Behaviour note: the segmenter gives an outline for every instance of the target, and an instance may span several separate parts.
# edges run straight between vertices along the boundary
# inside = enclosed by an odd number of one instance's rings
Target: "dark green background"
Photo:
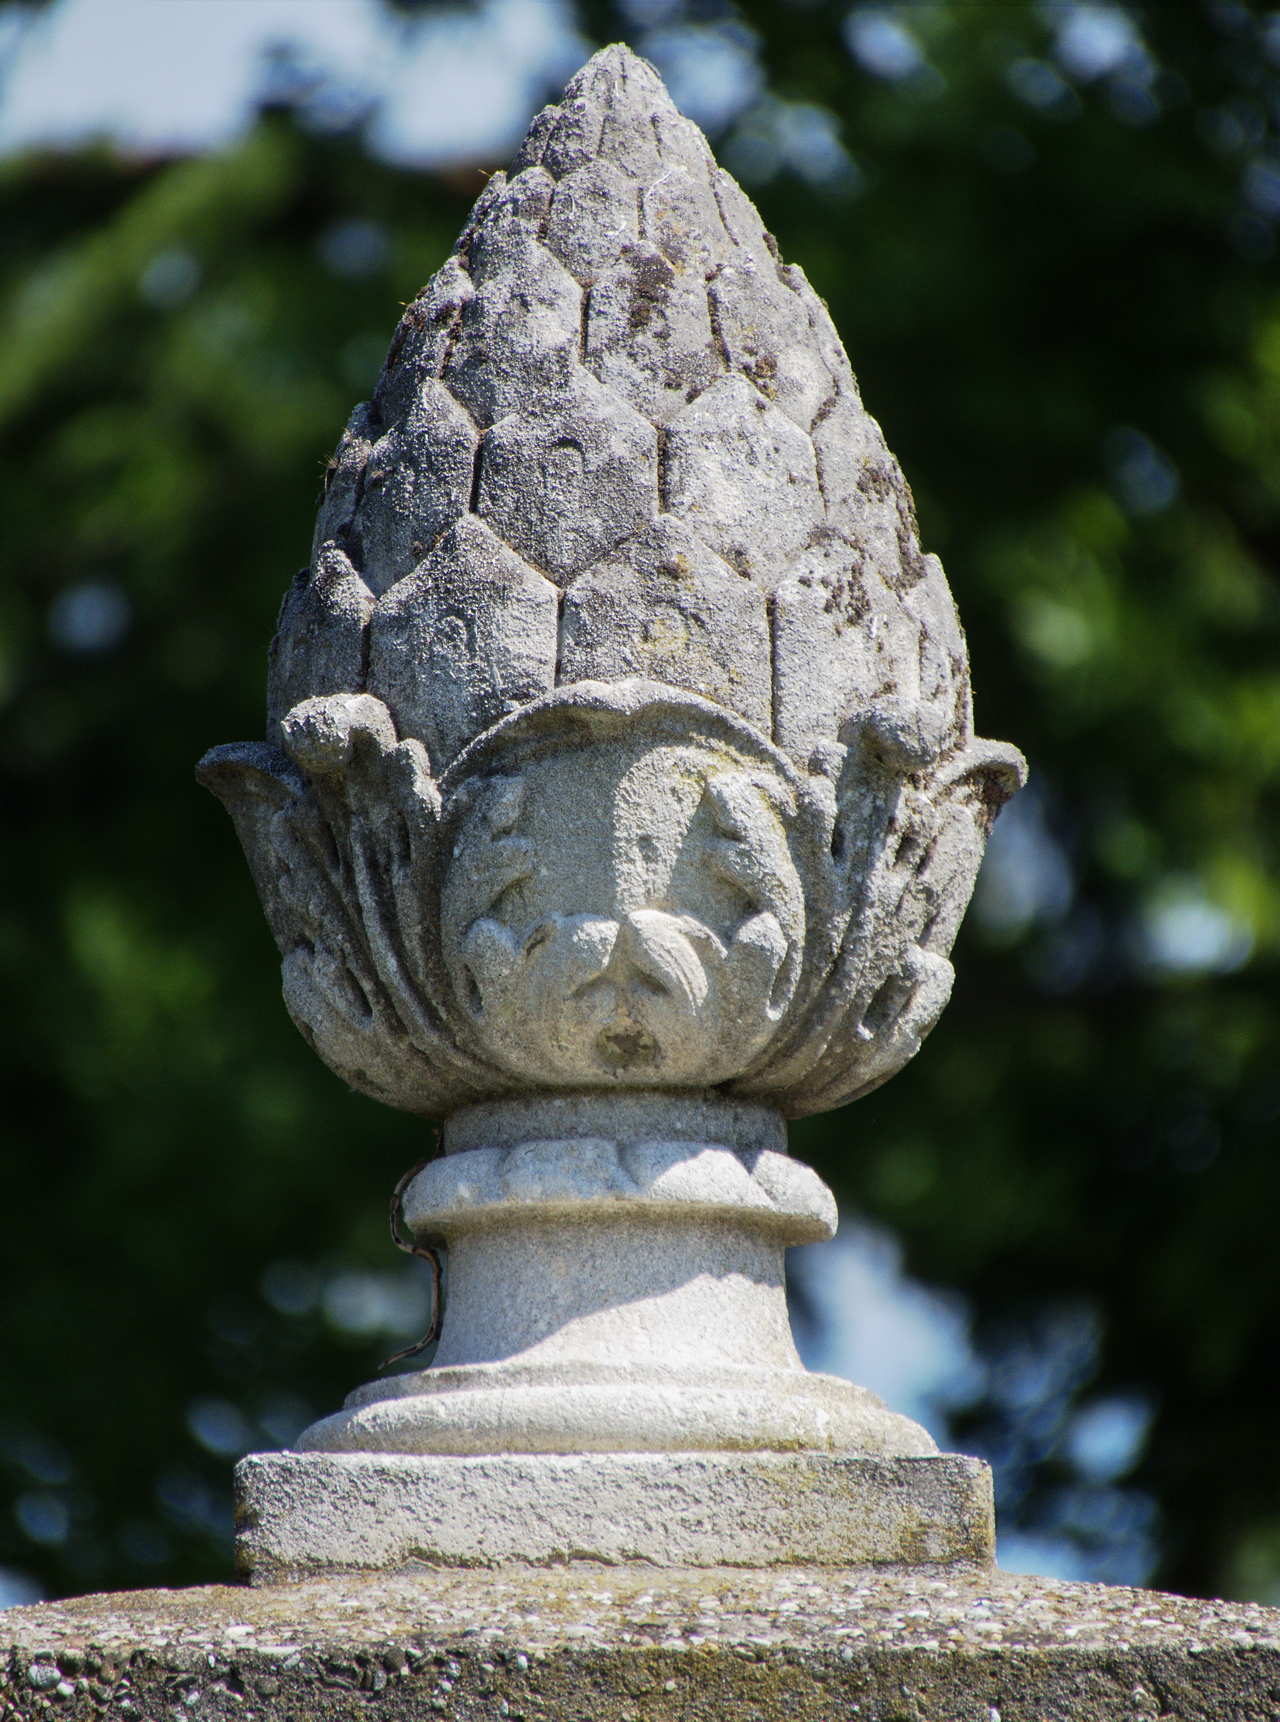
[[[917,6],[905,12],[938,75],[886,81],[857,66],[844,45],[845,4],[743,4],[775,98],[829,109],[856,167],[823,182],[802,159],[751,190],[781,245],[828,299],[864,389],[914,487],[926,546],[942,554],[970,638],[980,731],[1021,744],[1035,771],[1035,808],[1075,881],[1071,899],[1006,934],[972,920],[959,939],[955,1002],[915,1064],[867,1101],[793,1132],[847,1205],[901,1232],[911,1272],[968,1298],[989,1369],[985,1392],[955,1420],[958,1441],[997,1460],[1003,1526],[1075,1538],[1087,1553],[1154,1537],[1158,1582],[1188,1591],[1280,1597],[1280,1040],[1277,774],[1280,763],[1280,303],[1267,195],[1279,85],[1259,9],[1172,3],[1136,13],[1157,66],[1146,109],[1120,77],[1081,81],[1040,109],[1013,93],[1009,66],[1051,55],[1052,20],[1030,5]],[[0,1563],[36,1574],[50,1593],[225,1576],[231,1451],[278,1441],[366,1375],[416,1317],[360,1318],[359,1295],[413,1288],[386,1241],[386,1198],[400,1171],[430,1149],[428,1130],[346,1091],[304,1047],[280,1005],[276,956],[227,818],[190,775],[206,746],[260,733],[265,651],[282,591],[306,554],[323,465],[405,302],[446,256],[482,176],[431,176],[389,168],[281,99],[234,149],[207,159],[139,164],[96,150],[0,162],[0,405],[4,470],[0,599],[0,904],[3,1270],[0,1279]],[[1152,906],[1198,892],[1252,931],[1253,956],[1227,974],[1161,973],[1141,955]],[[1133,1475],[1101,1481],[1071,1464],[1070,1417],[1113,1394],[1145,1395],[1155,1420]],[[126,592],[132,625],[109,651],[59,647],[58,597],[89,582]],[[1153,513],[1114,470],[1116,427],[1137,427],[1177,470],[1177,496]],[[386,263],[355,279],[324,264],[323,236],[352,219],[386,230]],[[176,251],[197,260],[199,285],[158,305],[153,260]],[[607,6],[583,5],[582,28],[596,40],[644,38]],[[746,148],[732,133],[713,140],[732,164]]]

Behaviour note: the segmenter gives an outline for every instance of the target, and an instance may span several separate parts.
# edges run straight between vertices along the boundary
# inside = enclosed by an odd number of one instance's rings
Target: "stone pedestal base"
[[[991,1472],[984,1462],[956,1455],[887,1459],[811,1453],[683,1453],[470,1456],[333,1453],[276,1453],[249,1456],[237,1465],[237,1564],[255,1585],[301,1578],[335,1570],[494,1565],[514,1561],[546,1566],[582,1558],[612,1564],[642,1559],[657,1568],[674,1567],[992,1563],[995,1544]]]
[[[853,1453],[874,1458],[936,1455],[936,1445],[922,1426],[888,1409],[874,1393],[841,1379],[796,1368],[614,1366],[580,1359],[551,1366],[516,1361],[413,1371],[362,1387],[349,1395],[344,1409],[308,1427],[297,1443],[300,1451],[386,1455],[603,1454],[680,1451]]]
[[[784,1121],[772,1108],[711,1095],[622,1092],[531,1097],[464,1108],[445,1122],[445,1153],[424,1167],[404,1190],[404,1218],[421,1242],[448,1250],[448,1294],[434,1365],[370,1383],[349,1394],[344,1408],[305,1429],[297,1446],[306,1453],[420,1455],[803,1451],[888,1458],[936,1454],[929,1434],[860,1386],[803,1370],[792,1339],[785,1296],[784,1249],[834,1235],[835,1199],[812,1170],[787,1155]]]

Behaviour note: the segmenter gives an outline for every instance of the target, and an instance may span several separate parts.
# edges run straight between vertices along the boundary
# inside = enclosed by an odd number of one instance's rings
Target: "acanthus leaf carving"
[[[226,803],[253,864],[255,883],[281,954],[285,1001],[298,1027],[333,1070],[357,1088],[400,1108],[432,1115],[487,1090],[487,1071],[449,1024],[448,982],[438,961],[432,902],[437,890],[440,797],[424,747],[416,741],[399,742],[387,707],[369,695],[337,695],[300,702],[281,723],[287,754],[258,743],[218,748],[201,761],[200,780]]]

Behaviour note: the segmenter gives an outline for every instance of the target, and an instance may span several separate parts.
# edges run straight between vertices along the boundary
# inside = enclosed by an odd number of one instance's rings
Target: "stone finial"
[[[426,1115],[535,1087],[712,1087],[764,1101],[793,1116],[839,1105],[883,1081],[911,1056],[947,1001],[951,946],[995,812],[1020,779],[1014,750],[973,739],[965,645],[939,561],[921,552],[908,488],[859,392],[829,315],[797,266],[782,264],[754,209],[646,64],[617,46],[598,54],[536,121],[510,170],[489,183],[449,260],[403,315],[372,401],[356,410],[331,464],[310,566],[289,589],[272,649],[266,747],[215,750],[203,773],[233,811],[284,959],[285,998],[298,1026],[338,1075],[381,1100]]]
[[[444,1154],[408,1186],[404,1217],[422,1241],[449,1246],[449,1303],[435,1369],[362,1390],[301,1442],[332,1455],[762,1449],[925,1455],[934,1443],[859,1389],[802,1372],[786,1324],[781,1250],[835,1229],[830,1192],[787,1157],[782,1118],[833,1108],[886,1080],[916,1051],[950,994],[950,950],[994,816],[1024,771],[1015,749],[973,738],[965,644],[939,561],[921,552],[909,491],[859,393],[828,312],[647,64],[615,46],[595,55],[482,194],[452,256],[403,315],[372,400],[356,410],[331,464],[310,564],[287,592],[271,654],[266,742],[213,750],[200,771],[231,809],[283,959],[285,1002],[306,1038],[343,1079],[388,1104],[446,1120]]]

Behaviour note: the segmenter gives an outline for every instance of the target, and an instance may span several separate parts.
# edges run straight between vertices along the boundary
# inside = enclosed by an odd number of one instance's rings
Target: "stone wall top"
[[[183,1714],[270,1718],[348,1715],[587,1719],[598,1722],[686,1717],[839,1718],[871,1722],[1039,1722],[1166,1715],[1181,1719],[1263,1719],[1280,1711],[1280,1610],[976,1570],[669,1569],[572,1563],[555,1568],[346,1577],[257,1590],[228,1586],[96,1596],[11,1610],[0,1622],[0,1716],[112,1714],[140,1721]]]

